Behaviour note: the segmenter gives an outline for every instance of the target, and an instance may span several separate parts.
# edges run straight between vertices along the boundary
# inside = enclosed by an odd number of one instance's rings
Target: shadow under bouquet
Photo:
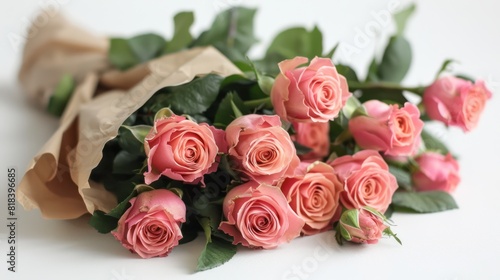
[[[400,85],[411,64],[411,48],[404,36],[404,27],[415,6],[410,6],[394,14],[397,31],[389,40],[380,59],[374,58],[364,80],[348,65],[332,62],[340,43],[327,52],[323,50],[322,34],[317,26],[310,31],[300,27],[287,29],[276,36],[261,59],[248,59],[247,53],[256,40],[253,33],[254,9],[235,7],[220,13],[211,27],[195,38],[189,30],[194,18],[192,13],[182,12],[174,17],[174,34],[170,40],[151,33],[125,38],[99,37],[71,24],[60,16],[54,18],[26,43],[19,79],[31,97],[53,114],[61,115],[61,125],[30,165],[18,189],[18,201],[27,209],[39,208],[45,218],[72,219],[90,213],[90,225],[102,233],[111,233],[126,248],[143,258],[166,256],[177,245],[191,241],[203,232],[207,243],[198,260],[198,270],[206,270],[225,263],[236,253],[236,245],[259,249],[271,249],[298,237],[333,230],[338,242],[377,243],[384,234],[401,242],[390,229],[393,211],[428,213],[458,208],[450,194],[460,182],[458,162],[445,145],[425,130],[425,122],[436,121],[468,131],[474,128],[491,94],[482,81],[459,76],[442,75],[451,61],[446,61],[430,85],[414,87]]]

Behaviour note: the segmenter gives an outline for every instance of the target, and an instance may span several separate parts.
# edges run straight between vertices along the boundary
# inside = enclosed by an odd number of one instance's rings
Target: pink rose
[[[235,169],[243,173],[248,179],[263,183],[272,184],[285,176],[293,176],[294,172],[300,161],[298,157],[293,143],[289,135],[281,126],[281,122],[278,116],[272,116],[249,114],[238,118],[229,124],[226,129],[226,138],[229,148],[229,153],[236,165]]]
[[[328,155],[329,151],[330,144],[329,131],[330,127],[329,123],[321,123],[317,122],[313,123],[298,123],[296,122],[292,124],[296,134],[292,136],[292,139],[298,143],[313,150],[308,153],[303,155],[298,156],[303,160],[320,160],[324,157]]]
[[[297,216],[287,203],[286,198],[278,187],[263,184],[259,184],[251,181],[236,187],[227,193],[224,199],[223,206],[223,212],[227,220],[220,223],[219,229],[235,238],[233,244],[241,243],[244,246],[248,247],[269,249],[274,248],[283,243],[291,240],[300,235],[301,230],[304,225],[304,221]]]
[[[338,74],[335,67],[332,63],[331,59],[315,57],[307,67],[297,67],[308,62],[307,57],[295,57],[295,58],[283,61],[279,63],[280,73],[276,78],[271,91],[271,99],[275,112],[283,119],[292,122],[326,122],[333,119],[337,116],[351,94],[348,89],[347,81],[342,75]]]
[[[406,103],[402,109],[397,105],[389,105],[377,100],[370,100],[363,104],[367,112],[368,116],[359,116],[352,118],[349,122],[349,129],[358,145],[364,149],[371,149],[384,152],[385,155],[394,156],[403,156],[414,155],[417,151],[421,141],[420,136],[424,124],[420,118],[420,113],[417,107],[410,103]]]
[[[186,206],[180,198],[169,190],[162,189],[158,189],[141,193],[129,201],[131,205],[122,216],[119,221],[117,229],[112,233],[117,240],[121,242],[124,247],[144,258],[161,257],[168,255],[173,248],[179,244],[179,241],[183,236],[180,229],[181,223],[185,222],[186,210]]]
[[[326,230],[331,229],[336,214],[341,208],[339,205],[339,196],[343,189],[343,185],[338,179],[334,172],[333,168],[325,163],[318,161],[309,165],[302,175],[284,179],[281,185],[281,189],[287,199],[288,203],[293,210],[305,223],[301,233],[308,235],[312,235]]]
[[[387,227],[384,223],[381,217],[378,216],[365,209],[352,209],[344,212],[341,217],[339,223],[341,235],[345,240],[357,243],[375,244],[382,236],[382,234]]]
[[[451,193],[455,190],[460,181],[459,170],[459,166],[456,160],[449,154],[445,156],[434,152],[426,152],[415,158],[415,160],[419,166],[419,170],[412,174],[413,182],[416,189],[420,191],[428,191],[439,190]]]
[[[348,155],[337,158],[329,163],[335,170],[340,181],[344,183],[344,192],[341,193],[340,200],[343,206],[348,209],[354,209],[368,206],[373,208],[382,213],[386,211],[392,200],[392,196],[398,187],[396,179],[389,171],[388,166],[382,157],[376,151],[370,150],[364,150],[357,153],[352,156]]]
[[[440,121],[448,125],[457,126],[466,132],[476,127],[480,116],[485,107],[486,101],[492,97],[491,92],[486,87],[483,81],[478,80],[473,84],[472,82],[455,77],[444,77],[437,80],[425,90],[423,97],[423,101],[427,114],[431,119]]]
[[[198,124],[181,116],[173,115],[169,117],[160,119],[156,121],[152,130],[147,136],[145,140],[145,149],[148,156],[148,171],[144,173],[145,183],[149,184],[159,179],[162,174],[172,179],[189,183],[197,183],[202,179],[205,174],[215,172],[218,166],[218,153],[227,151],[227,145],[224,138],[224,131],[215,128],[204,123]]]

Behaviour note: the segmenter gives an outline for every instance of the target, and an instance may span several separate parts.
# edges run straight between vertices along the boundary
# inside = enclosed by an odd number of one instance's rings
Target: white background
[[[417,11],[409,23],[406,34],[414,49],[414,62],[404,84],[411,85],[427,84],[431,81],[443,60],[453,58],[461,61],[453,69],[485,80],[494,94],[477,129],[467,135],[453,128],[449,131],[437,130],[442,140],[446,141],[460,157],[462,182],[454,195],[461,209],[442,213],[424,215],[394,214],[393,219],[397,225],[394,230],[403,241],[403,247],[387,237],[375,245],[340,247],[332,242],[333,232],[297,239],[274,250],[241,250],[227,265],[206,272],[194,273],[197,258],[203,247],[203,239],[178,247],[166,258],[143,260],[129,253],[110,235],[101,235],[87,225],[87,218],[70,221],[43,220],[37,211],[27,212],[18,207],[17,244],[17,273],[7,272],[6,215],[7,167],[17,167],[19,180],[30,160],[54,131],[58,124],[56,119],[34,108],[26,102],[15,78],[19,63],[21,45],[11,40],[24,36],[27,24],[44,4],[57,1],[1,1],[0,16],[0,164],[0,279],[113,279],[117,280],[162,279],[432,279],[500,279],[499,263],[500,259],[500,181],[498,176],[500,169],[499,101],[500,83],[500,31],[500,2],[495,0],[459,1],[417,1]],[[337,42],[357,48],[355,53],[340,51],[336,59],[350,63],[362,73],[376,48],[386,44],[384,35],[395,30],[392,24],[376,18],[380,11],[387,10],[389,0],[287,1],[213,0],[183,1],[106,1],[60,0],[58,6],[75,21],[97,33],[128,36],[147,31],[154,31],[170,37],[172,33],[171,19],[177,11],[193,10],[197,19],[192,30],[195,35],[209,26],[215,13],[233,3],[259,8],[256,20],[256,34],[261,40],[260,45],[252,50],[252,55],[260,55],[272,36],[288,25],[302,25],[311,28],[317,23],[325,35],[325,48],[330,48]],[[380,34],[362,43],[359,35],[370,24],[378,25]]]

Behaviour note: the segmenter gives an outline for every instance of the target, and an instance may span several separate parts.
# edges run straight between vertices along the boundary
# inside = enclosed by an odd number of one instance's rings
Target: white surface
[[[7,272],[6,215],[6,167],[17,166],[19,181],[29,161],[57,127],[57,120],[27,104],[14,79],[20,55],[17,47],[9,42],[13,35],[22,35],[27,22],[42,3],[57,2],[17,0],[0,2],[0,144],[1,150],[0,183],[0,279],[113,279],[117,280],[162,279],[419,279],[500,279],[498,264],[500,257],[500,225],[498,221],[500,189],[500,132],[497,121],[500,117],[500,86],[499,17],[500,3],[494,0],[463,1],[417,1],[418,10],[410,22],[406,33],[413,46],[414,62],[406,82],[409,86],[430,82],[444,58],[455,58],[461,62],[456,69],[486,80],[494,94],[477,129],[466,135],[455,129],[441,135],[460,157],[462,182],[455,194],[460,210],[426,215],[394,214],[393,219],[397,225],[394,230],[403,241],[403,247],[389,239],[383,239],[376,245],[340,247],[333,242],[333,232],[297,239],[274,250],[253,251],[242,249],[227,265],[205,272],[193,274],[198,255],[203,245],[203,239],[178,247],[166,258],[143,260],[132,255],[109,235],[101,235],[86,224],[87,218],[71,221],[44,221],[36,211],[26,212],[19,206],[17,211],[18,273]],[[304,25],[310,27],[317,23],[324,32],[326,48],[330,48],[338,41],[355,46],[357,27],[361,30],[375,21],[374,13],[387,9],[388,0],[294,1],[200,0],[196,1],[107,1],[59,0],[63,9],[78,22],[92,30],[107,34],[131,35],[151,30],[170,36],[172,32],[171,17],[180,10],[194,10],[196,15],[195,34],[209,25],[215,12],[229,4],[240,4],[259,7],[255,31],[263,43],[251,52],[258,55],[268,43],[272,35],[287,25]],[[364,69],[376,45],[385,45],[384,39],[372,39],[349,58],[344,51],[338,58],[350,62],[358,69]],[[394,30],[392,23],[383,26],[383,34]]]

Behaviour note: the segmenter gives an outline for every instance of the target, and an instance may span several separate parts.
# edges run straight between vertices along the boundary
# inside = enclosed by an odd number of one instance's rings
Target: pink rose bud
[[[337,117],[342,108],[351,94],[348,89],[347,81],[342,75],[338,74],[336,68],[332,63],[331,59],[314,57],[309,66],[298,67],[308,62],[307,57],[296,57],[292,59],[286,60],[279,63],[280,73],[276,78],[271,91],[271,100],[275,111],[281,118],[290,122],[327,122]]]
[[[189,183],[197,183],[202,179],[205,174],[215,172],[218,166],[218,153],[227,151],[227,145],[224,138],[224,131],[215,128],[204,123],[198,124],[181,116],[173,115],[166,118],[162,118],[156,121],[152,130],[147,136],[145,140],[145,149],[148,155],[148,170],[144,175],[146,184],[149,184],[159,179],[162,174],[172,179]]]
[[[219,229],[235,238],[233,244],[241,243],[245,247],[272,249],[285,242],[288,242],[300,235],[301,230],[304,225],[304,221],[295,214],[288,204],[286,198],[278,187],[263,184],[259,184],[251,181],[236,187],[229,191],[225,197],[223,203],[223,212],[227,220],[220,223]]]
[[[415,160],[419,166],[419,170],[412,174],[413,184],[418,191],[429,191],[438,190],[445,191],[449,193],[453,192],[456,188],[460,181],[459,166],[456,160],[449,154],[445,156],[434,152],[426,152],[415,158]]]
[[[330,144],[329,131],[330,126],[329,123],[321,123],[317,122],[313,123],[298,123],[296,122],[292,124],[295,131],[295,135],[291,136],[293,140],[302,145],[311,149],[312,149],[309,153],[302,155],[298,156],[303,160],[320,160],[328,155],[329,151]]]
[[[186,218],[186,207],[183,201],[171,191],[163,189],[159,189],[141,193],[129,201],[131,205],[122,216],[119,221],[117,229],[111,233],[126,248],[144,258],[161,257],[168,255],[173,248],[179,244],[179,241],[183,236],[180,229],[181,223],[185,222]]]
[[[278,116],[272,116],[251,114],[239,117],[229,124],[226,129],[226,138],[229,148],[228,152],[236,166],[235,169],[243,174],[247,179],[262,183],[273,184],[285,176],[293,176],[294,172],[300,161],[296,154],[296,150],[288,132],[281,127],[281,122]]]
[[[484,109],[487,100],[491,98],[492,94],[486,87],[483,81],[477,80],[474,84],[469,81],[455,77],[450,76],[438,79],[430,86],[425,91],[423,97],[423,104],[428,115],[431,119],[440,121],[448,125],[460,127],[465,132],[469,131],[476,127],[480,117]]]
[[[362,243],[373,244],[378,243],[378,241],[382,236],[382,234],[387,227],[382,218],[365,209],[351,209],[343,212],[339,223],[341,236],[346,240],[356,243]]]
[[[305,235],[312,235],[332,228],[333,223],[339,210],[341,210],[339,199],[339,195],[343,190],[343,183],[340,182],[334,172],[333,168],[325,163],[318,161],[312,164],[308,164],[304,174],[285,179],[281,184],[281,189],[287,199],[288,203],[293,210],[305,223],[302,232]]]
[[[352,156],[348,155],[337,158],[335,160],[328,162],[334,169],[340,181],[344,183],[344,192],[341,193],[340,200],[343,206],[348,209],[355,209],[367,206],[371,207],[384,214],[392,200],[392,196],[398,187],[396,179],[389,171],[387,164],[377,151],[369,150],[364,150],[357,153]]]
[[[384,152],[385,155],[392,156],[405,156],[414,155],[417,151],[421,142],[420,135],[424,124],[420,118],[420,113],[417,107],[410,103],[406,103],[402,109],[397,105],[389,105],[377,100],[370,100],[363,104],[367,112],[368,116],[359,116],[352,118],[349,122],[349,129],[358,145],[364,149],[371,149]]]

